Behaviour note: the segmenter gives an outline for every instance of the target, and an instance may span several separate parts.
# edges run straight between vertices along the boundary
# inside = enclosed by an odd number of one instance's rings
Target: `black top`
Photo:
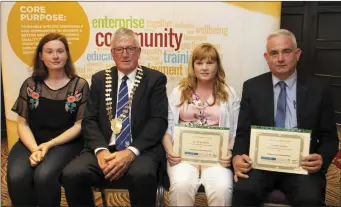
[[[16,113],[26,119],[38,144],[51,140],[73,126],[75,121],[83,119],[87,98],[88,100],[89,86],[86,80],[77,76],[69,81],[66,85],[56,90],[51,89],[43,82],[35,82],[33,78],[31,77],[25,80],[21,87],[19,96],[16,101],[12,109]]]

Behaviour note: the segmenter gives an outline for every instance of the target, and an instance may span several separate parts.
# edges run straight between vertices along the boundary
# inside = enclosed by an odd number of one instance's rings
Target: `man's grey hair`
[[[120,40],[123,39],[130,39],[135,40],[136,44],[137,47],[140,48],[140,43],[138,38],[134,31],[130,29],[126,28],[121,28],[117,30],[112,37],[110,45],[111,50],[114,46],[115,42]]]
[[[285,29],[279,29],[269,34],[267,38],[267,43],[271,38],[283,35],[286,35],[290,37],[292,41],[293,45],[296,50],[297,46],[297,43],[295,35],[290,31]]]

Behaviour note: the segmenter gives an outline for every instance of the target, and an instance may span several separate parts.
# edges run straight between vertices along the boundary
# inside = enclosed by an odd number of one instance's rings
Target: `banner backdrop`
[[[268,71],[263,55],[265,50],[266,36],[274,30],[279,28],[280,2],[137,2],[13,2],[3,2],[1,8],[2,54],[3,76],[7,130],[10,149],[18,138],[16,130],[16,114],[10,110],[19,94],[20,86],[25,79],[31,75],[32,57],[37,44],[41,37],[50,32],[57,32],[66,35],[69,41],[72,59],[74,60],[78,75],[85,78],[90,82],[91,75],[100,70],[114,66],[109,47],[112,35],[119,27],[126,27],[135,31],[140,41],[142,48],[140,64],[160,71],[168,76],[167,94],[178,84],[179,80],[187,74],[187,66],[191,52],[198,44],[205,42],[213,43],[220,53],[227,76],[227,83],[235,88],[239,96],[241,95],[242,85],[245,80]]]

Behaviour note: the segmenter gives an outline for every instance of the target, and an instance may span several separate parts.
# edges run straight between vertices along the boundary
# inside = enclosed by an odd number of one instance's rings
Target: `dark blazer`
[[[151,150],[161,156],[164,152],[162,145],[162,138],[168,126],[168,101],[166,91],[166,87],[167,79],[165,75],[158,71],[144,67],[142,67],[143,71],[143,76],[133,98],[131,109],[131,129],[133,141],[130,146],[137,148],[142,153]],[[105,69],[93,75],[87,107],[85,113],[85,117],[82,122],[82,132],[84,139],[86,149],[91,150],[101,147],[107,148],[113,131],[110,128],[110,124],[106,109],[105,92]],[[112,108],[113,117],[115,117],[116,109],[117,92],[118,82],[118,72],[116,67],[111,67],[112,87],[111,96],[113,100]]]
[[[303,76],[298,73],[297,80],[297,120],[298,128],[312,130],[310,148],[310,154],[317,153],[321,155],[323,159],[323,165],[321,169],[324,173],[327,171],[328,167],[336,154],[338,149],[338,139],[336,129],[336,122],[334,118],[333,106],[330,88],[319,80],[313,77],[307,77]],[[237,131],[233,152],[233,156],[245,154],[248,155],[250,142],[250,125],[270,126],[274,126],[274,95],[271,71],[244,82]]]

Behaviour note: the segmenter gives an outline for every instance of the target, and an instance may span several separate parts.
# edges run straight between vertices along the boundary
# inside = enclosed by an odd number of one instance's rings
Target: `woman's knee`
[[[58,179],[61,173],[61,172],[54,169],[50,166],[39,166],[35,169],[34,176],[34,180],[35,186],[47,186],[59,184],[58,181],[59,183]],[[43,164],[42,162],[41,164]]]
[[[33,178],[33,174],[29,171],[27,170],[23,170],[19,168],[21,167],[13,167],[12,170],[8,171],[7,176],[7,181],[8,185],[17,185],[21,186],[25,184],[26,183],[31,183]],[[18,170],[15,170],[16,169]]]
[[[233,185],[232,185],[228,182],[220,182],[216,183],[213,183],[207,186],[205,186],[205,190],[207,198],[209,199],[214,198],[225,199],[225,197],[227,198],[232,197],[233,189]]]
[[[232,195],[233,189],[233,174],[231,170],[229,169],[221,168],[220,166],[217,168],[209,168],[204,171],[202,177],[202,182],[205,188],[205,190],[208,194],[223,195]]]
[[[167,172],[170,180],[170,184],[177,187],[181,189],[186,189],[194,187],[198,188],[199,186],[199,172],[197,168],[189,164],[185,163],[181,163],[177,165],[172,167],[168,166]]]
[[[194,191],[196,192],[200,184],[199,183],[198,179],[190,178],[184,179],[180,176],[175,177],[177,178],[171,178],[170,180],[171,184],[170,189],[171,191],[184,192],[190,192]]]
[[[32,181],[33,177],[33,169],[28,163],[25,165],[21,163],[17,162],[10,162],[8,163],[7,172],[7,180],[8,184],[14,184],[19,183],[17,184],[24,183],[29,183]]]

